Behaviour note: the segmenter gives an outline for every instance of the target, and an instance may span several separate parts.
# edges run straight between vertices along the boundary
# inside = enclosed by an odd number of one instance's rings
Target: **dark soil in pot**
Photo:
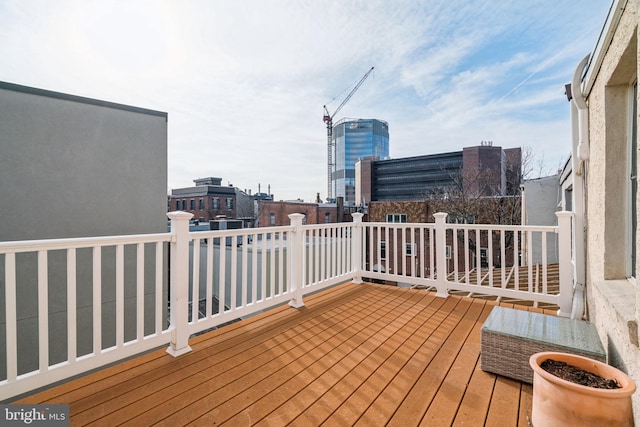
[[[604,389],[617,389],[622,387],[613,379],[607,379],[564,362],[551,359],[547,359],[540,364],[540,367],[546,371],[562,379],[578,384],[590,387]]]

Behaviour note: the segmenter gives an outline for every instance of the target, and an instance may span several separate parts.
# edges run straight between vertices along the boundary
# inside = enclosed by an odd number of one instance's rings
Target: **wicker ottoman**
[[[581,355],[606,363],[606,355],[594,325],[588,322],[496,306],[492,311],[481,329],[481,366],[482,370],[508,377],[531,384],[533,380],[533,372],[529,365],[529,359],[532,354],[545,351],[556,351]]]

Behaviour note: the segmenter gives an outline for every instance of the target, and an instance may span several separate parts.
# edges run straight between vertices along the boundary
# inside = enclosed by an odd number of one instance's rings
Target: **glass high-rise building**
[[[335,148],[335,167],[332,177],[332,183],[335,190],[333,194],[337,197],[344,197],[345,205],[358,205],[359,201],[355,201],[355,165],[358,160],[369,156],[373,156],[381,160],[389,157],[389,130],[387,122],[375,119],[342,119],[333,126],[333,141]]]

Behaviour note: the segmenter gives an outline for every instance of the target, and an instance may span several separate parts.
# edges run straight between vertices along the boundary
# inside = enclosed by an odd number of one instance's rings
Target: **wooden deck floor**
[[[70,403],[71,424],[127,425],[288,425],[409,425],[528,426],[532,386],[484,372],[480,368],[480,328],[496,302],[455,296],[443,299],[427,291],[369,284],[356,285],[349,283],[306,298],[304,308],[296,309],[286,306],[193,338],[192,352],[175,359],[161,349],[24,398],[19,403]],[[542,311],[529,306],[522,309]]]

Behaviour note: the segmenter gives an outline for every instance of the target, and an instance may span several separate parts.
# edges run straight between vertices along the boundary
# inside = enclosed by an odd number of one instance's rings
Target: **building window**
[[[487,248],[481,248],[480,251],[480,267],[483,268],[487,268],[489,267],[488,250]]]
[[[233,198],[227,198],[226,201],[226,206],[227,210],[232,210],[233,208]]]
[[[416,254],[416,244],[414,243],[406,243],[405,246],[405,256],[412,256],[412,255]]]
[[[220,201],[218,197],[214,197],[216,198],[212,198],[212,200],[211,205],[213,210],[219,210],[220,208]]]
[[[176,210],[180,210],[180,200],[176,200],[175,204],[175,208]]]
[[[406,223],[407,221],[407,215],[405,214],[387,214],[386,217],[386,222],[389,223]]]
[[[185,211],[186,211],[186,199],[182,199],[182,210]]]
[[[331,214],[329,213],[325,213],[325,223],[331,223]]]
[[[204,210],[204,199],[200,198],[199,201],[199,210]]]
[[[190,199],[190,210],[193,211],[195,210],[195,201],[194,199]]]
[[[452,247],[451,245],[447,245],[446,248],[446,259],[451,259],[452,255]]]
[[[629,200],[627,212],[628,222],[628,230],[627,234],[628,238],[627,246],[628,250],[627,263],[627,276],[633,279],[636,279],[636,239],[637,217],[637,148],[637,80],[631,87],[630,99],[630,127],[628,147],[628,169],[627,200]]]
[[[271,226],[275,226],[276,224],[276,217],[275,213],[270,213],[269,216],[269,225]]]
[[[385,260],[386,258],[386,242],[382,241],[380,242],[379,243],[379,252],[380,256],[379,259],[381,260]]]

